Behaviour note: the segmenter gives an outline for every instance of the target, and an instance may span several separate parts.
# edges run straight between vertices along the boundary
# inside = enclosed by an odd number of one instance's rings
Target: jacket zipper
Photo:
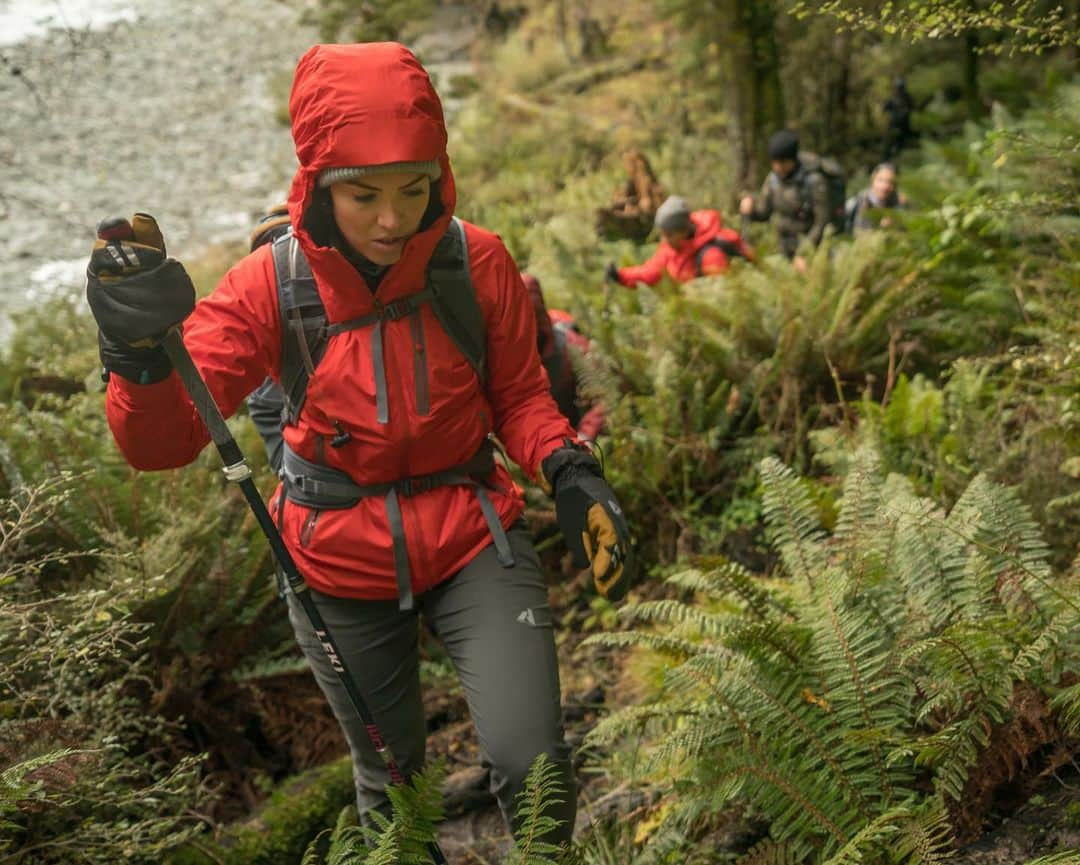
[[[301,530],[300,537],[300,546],[306,548],[310,541],[316,524],[321,513],[321,510],[312,510],[306,518]]]

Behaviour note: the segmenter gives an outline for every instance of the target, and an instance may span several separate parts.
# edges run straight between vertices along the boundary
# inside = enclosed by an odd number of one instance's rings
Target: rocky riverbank
[[[298,23],[296,6],[246,0],[204,0],[196,4],[133,0],[127,4],[131,18],[116,20],[99,30],[71,26],[0,47],[0,99],[6,110],[0,133],[0,318],[7,325],[11,312],[47,295],[82,292],[83,270],[95,223],[104,216],[146,210],[159,218],[172,255],[190,256],[212,241],[245,237],[253,218],[284,193],[296,162],[288,129],[277,117],[295,61],[318,38],[314,30]]]

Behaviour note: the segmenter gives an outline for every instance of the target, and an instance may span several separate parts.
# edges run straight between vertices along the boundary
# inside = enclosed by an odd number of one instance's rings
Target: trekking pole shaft
[[[240,486],[296,598],[303,608],[316,635],[361,721],[372,745],[382,760],[393,784],[404,785],[404,777],[364,700],[347,668],[335,641],[330,633],[255,484],[243,456],[203,378],[194,364],[178,330],[172,330],[165,337],[162,344],[208,430],[225,464],[225,475]],[[435,865],[446,865],[446,859],[435,841],[428,847]]]

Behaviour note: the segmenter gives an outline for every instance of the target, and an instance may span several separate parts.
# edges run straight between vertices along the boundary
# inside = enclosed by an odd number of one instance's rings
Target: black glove
[[[260,219],[253,230],[250,237],[250,252],[265,244],[272,243],[280,237],[287,233],[291,227],[287,204],[280,204],[275,206]]]
[[[567,545],[578,567],[592,566],[594,583],[602,596],[614,601],[620,600],[625,595],[633,576],[636,564],[628,526],[614,493],[603,478],[600,465],[590,453],[567,442],[566,446],[555,451],[542,462],[542,475],[555,499],[557,519]]]
[[[607,281],[618,283],[620,282],[619,277],[619,269],[615,263],[609,261],[605,269],[604,276]]]
[[[142,385],[167,378],[171,367],[160,341],[168,331],[182,322],[194,308],[195,290],[189,276],[179,262],[167,258],[163,238],[155,220],[147,214],[137,213],[130,223],[125,219],[112,219],[101,222],[87,271],[87,299],[100,330],[99,347],[104,368]]]

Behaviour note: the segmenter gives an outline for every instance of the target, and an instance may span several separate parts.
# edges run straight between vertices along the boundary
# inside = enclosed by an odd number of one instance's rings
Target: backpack
[[[846,231],[846,177],[843,168],[836,159],[829,157],[819,157],[812,154],[805,154],[801,159],[807,171],[807,176],[812,172],[820,173],[825,179],[828,192],[829,222],[838,234]],[[805,206],[809,206],[809,191],[804,180],[803,191]]]
[[[486,376],[486,333],[484,320],[471,278],[465,234],[461,222],[455,217],[438,243],[428,263],[425,289],[384,305],[377,302],[375,312],[344,322],[330,324],[308,264],[290,230],[274,241],[272,249],[282,329],[280,380],[285,399],[281,422],[295,424],[305,401],[308,381],[325,352],[330,337],[349,330],[417,314],[422,304],[429,303],[439,322],[483,382]],[[415,350],[423,351],[422,343]]]
[[[723,252],[729,259],[739,257],[750,260],[743,246],[741,236],[733,229],[721,228],[719,234],[702,245],[695,253],[695,275],[700,278],[703,274],[703,259],[708,249],[716,248]]]
[[[844,230],[850,234],[854,234],[855,222],[860,208],[866,196],[865,190],[856,194],[847,199],[845,206]]]

